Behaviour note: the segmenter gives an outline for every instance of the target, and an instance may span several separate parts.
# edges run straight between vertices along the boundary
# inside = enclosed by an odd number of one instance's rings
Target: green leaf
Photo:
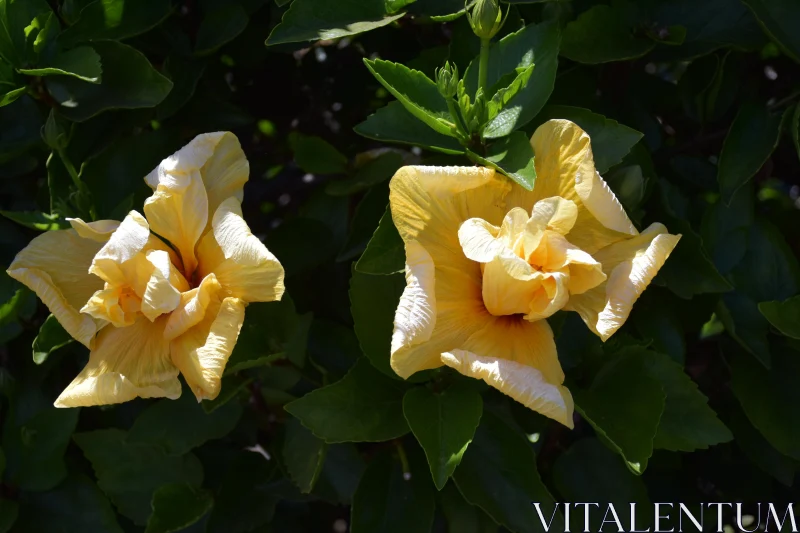
[[[535,453],[533,447],[522,434],[518,433],[491,412],[484,412],[474,438],[453,477],[460,492],[468,502],[481,508],[499,524],[517,533],[544,532],[533,502],[541,504],[542,513],[548,522],[553,515],[552,531],[563,530],[563,518],[555,510],[556,503],[543,483],[537,470]]]
[[[405,276],[398,274],[387,276],[376,276],[354,271],[350,281],[350,302],[355,331],[362,351],[375,368],[393,379],[399,379],[390,366],[391,341],[395,314],[402,294],[406,286]]]
[[[209,54],[231,41],[244,31],[249,21],[249,17],[242,5],[237,2],[223,4],[205,14],[197,32],[197,37],[195,45],[195,53],[199,55]]]
[[[8,90],[5,92],[0,93],[0,107],[6,106],[12,103],[27,92],[27,87],[23,86],[23,87],[16,88]]]
[[[156,108],[156,113],[159,120],[164,120],[172,116],[188,102],[194,94],[198,83],[205,70],[205,63],[201,60],[189,60],[180,56],[174,55],[167,58],[163,66],[164,73],[173,83],[173,87],[167,96]]]
[[[401,462],[385,452],[370,461],[362,477],[354,497],[351,514],[351,533],[391,533],[430,532],[433,525],[435,507],[434,492],[430,483],[421,472],[411,473],[410,478],[406,478]]]
[[[5,533],[9,532],[17,520],[19,511],[19,506],[18,502],[2,498],[0,498],[0,533]]]
[[[798,35],[797,28],[800,23],[800,6],[791,0],[742,0],[758,19],[763,29],[772,40],[778,44],[785,53],[796,61],[800,63],[800,35]]]
[[[401,64],[378,59],[374,60],[365,59],[364,63],[376,79],[404,106],[406,110],[438,133],[444,135],[453,136],[454,119],[449,112],[447,102],[439,92],[435,83],[421,72],[407,67]]]
[[[403,164],[403,158],[401,154],[394,151],[383,153],[366,163],[357,171],[355,175],[342,180],[328,182],[325,192],[333,196],[351,195],[369,188],[376,184],[389,180]]]
[[[280,301],[255,303],[248,305],[240,335],[226,366],[225,375],[235,374],[238,370],[269,364],[285,357],[293,337],[300,325],[293,301],[288,296],[284,296]]]
[[[480,395],[474,388],[453,386],[438,394],[423,386],[408,389],[403,400],[403,411],[409,426],[425,452],[427,457],[434,483],[438,490],[442,489],[461,461],[463,455],[472,439],[481,419],[483,402]]]
[[[360,359],[348,374],[340,381],[313,391],[301,398],[287,404],[284,409],[297,418],[318,437],[329,443],[366,441],[377,442],[388,440],[404,435],[409,429],[402,412],[402,398],[406,388],[403,384],[389,378],[379,372],[366,359]]]
[[[346,241],[336,258],[337,262],[349,262],[357,259],[362,255],[386,211],[389,201],[389,182],[383,181],[371,187],[363,196],[356,208],[350,223],[350,230]]]
[[[547,107],[537,116],[536,125],[541,124],[550,119],[566,119],[574,122],[590,136],[596,170],[602,174],[621,161],[642,138],[643,134],[616,121],[582,108],[556,105]]]
[[[752,187],[746,186],[740,188],[732,197],[730,202],[727,206],[724,201],[718,201],[704,210],[701,226],[701,233],[704,246],[708,249],[715,265],[721,274],[727,275],[735,268],[744,257],[746,252],[750,233],[750,227],[753,223],[753,194]]]
[[[653,443],[653,448],[688,452],[700,449],[706,449],[710,446],[732,440],[732,435],[726,426],[718,419],[716,414],[707,404],[708,399],[699,391],[696,384],[683,372],[682,368],[666,355],[642,349],[626,349],[624,353],[639,353],[645,364],[648,375],[659,382],[666,395],[666,402]]]
[[[1,215],[17,223],[29,228],[41,231],[57,230],[71,227],[68,222],[63,219],[59,214],[49,214],[38,211],[0,211]]]
[[[508,136],[500,139],[489,146],[485,158],[470,151],[468,153],[469,157],[480,164],[493,168],[514,181],[527,190],[532,190],[536,179],[536,173],[534,165],[534,152],[526,134],[522,132],[515,132]]]
[[[26,405],[23,410],[18,407],[15,413],[10,413],[3,427],[3,449],[7,461],[5,480],[26,491],[41,491],[51,489],[60,483],[67,475],[64,455],[78,420],[79,409],[64,410],[53,407],[47,407],[33,414],[29,412],[36,408]]]
[[[439,506],[447,522],[449,532],[468,533],[497,533],[498,525],[485,513],[479,507],[467,503],[456,487],[454,483],[448,483],[440,493]]]
[[[286,422],[286,433],[283,444],[283,459],[290,477],[303,494],[308,494],[313,490],[323,468],[328,447],[326,443],[315,436],[296,419],[292,418]]]
[[[269,522],[274,514],[275,507],[280,497],[270,491],[269,484],[275,474],[271,463],[259,453],[243,451],[236,454],[227,464],[222,482],[217,492],[213,509],[206,528],[207,533],[247,533]]]
[[[768,368],[772,365],[768,339],[769,323],[760,312],[756,302],[747,295],[737,290],[737,291],[724,294],[717,308],[716,313],[724,325],[729,335],[746,350],[757,358],[764,367]]]
[[[34,363],[39,365],[45,362],[50,353],[64,346],[73,342],[72,338],[59,323],[55,316],[51,314],[47,318],[41,327],[37,336],[34,340],[32,346]]]
[[[756,302],[786,299],[800,292],[800,266],[797,258],[787,243],[781,231],[765,219],[758,219],[750,227],[747,252],[732,273],[735,285]]]
[[[433,151],[456,155],[464,153],[464,149],[454,138],[440,134],[427,127],[404,108],[400,101],[394,101],[380,109],[354,128],[355,132],[365,137],[383,142],[407,144],[420,146]]]
[[[619,512],[620,522],[624,530],[642,529],[645,524],[643,512],[636,515],[641,519],[634,524],[630,524],[630,515],[626,510],[635,503],[646,508],[650,507],[646,486],[640,477],[632,474],[626,467],[622,460],[595,438],[586,438],[578,441],[558,457],[553,467],[553,476],[556,487],[565,501],[576,502],[598,502],[601,510],[612,504]],[[607,519],[609,524],[613,523],[612,519],[598,512],[591,514],[590,524],[584,524],[582,513],[572,513],[575,523],[571,526],[578,530],[598,531],[602,529],[601,517]]]
[[[735,442],[748,458],[761,469],[786,486],[791,487],[798,467],[795,461],[777,451],[749,422],[741,411],[737,410],[732,413],[729,422],[735,436]]]
[[[133,2],[124,0],[95,0],[82,9],[77,20],[63,31],[57,40],[63,46],[69,47],[82,42],[105,40],[111,40],[116,41],[126,39],[144,33],[158,25],[170,14],[172,7],[169,0],[138,0]],[[103,65],[107,68],[110,63],[103,58]]]
[[[508,86],[500,88],[492,95],[491,99],[487,104],[487,117],[489,121],[495,118],[503,108],[505,108],[508,104],[527,84],[534,69],[532,64],[519,72]]]
[[[782,302],[778,301],[772,301],[762,302],[758,304],[759,310],[770,323],[784,335],[796,339],[800,339],[800,296],[796,296]]]
[[[130,46],[114,41],[93,41],[91,46],[99,54],[103,67],[102,83],[98,84],[91,84],[72,77],[62,76],[47,77],[46,81],[49,92],[60,105],[59,112],[70,120],[81,122],[109,109],[130,109],[154,107],[165,99],[172,88],[172,82],[155,70],[143,54]]]
[[[447,22],[455,20],[466,13],[466,8],[474,6],[475,0],[469,0],[466,2],[459,0],[416,0],[410,7],[409,12],[415,15],[420,15],[429,17],[433,22]]]
[[[390,209],[387,207],[373,235],[355,266],[355,270],[360,273],[376,275],[389,275],[404,271],[405,265],[405,246],[400,235],[393,222]]]
[[[550,97],[554,86],[558,62],[558,55],[561,36],[559,26],[554,22],[543,22],[535,25],[530,25],[505,37],[490,48],[488,86],[492,86],[508,73],[518,68],[527,68],[535,62],[535,67],[527,83],[492,120],[487,123],[482,132],[483,137],[487,139],[503,137],[525,125],[537,115]],[[472,93],[477,87],[477,62],[473,61],[465,75],[465,79]]]
[[[649,374],[646,361],[637,354],[628,354],[616,358],[605,365],[595,377],[589,389],[571,388],[577,409],[581,414],[610,445],[621,454],[630,470],[639,476],[643,473],[652,454],[654,441],[666,403],[666,396],[661,384]]]
[[[772,368],[768,370],[747,355],[738,354],[729,361],[732,372],[731,387],[749,420],[778,452],[800,461],[800,411],[796,408],[800,403],[800,388],[797,387],[796,378],[800,373],[800,359],[796,355],[782,351],[774,351],[772,355]]]
[[[293,131],[289,138],[289,142],[294,154],[295,162],[303,171],[314,174],[341,174],[346,172],[347,158],[325,140],[319,137],[304,135]]]
[[[152,504],[153,512],[148,521],[145,533],[172,533],[181,531],[197,522],[210,511],[213,505],[213,497],[208,491],[194,486],[187,482],[166,484],[158,488],[153,495]]]
[[[273,30],[266,41],[267,45],[323,39],[334,39],[369,31],[389,24],[402,17],[404,13],[386,15],[384,0],[340,0],[334,4],[321,0],[294,0],[278,25]]]
[[[580,14],[577,19],[569,23],[565,28],[561,48],[561,54],[574,61],[587,64],[594,64],[634,59],[644,55],[654,48],[655,42],[648,38],[644,38],[634,35],[633,29],[626,24],[625,15],[613,7],[605,5],[597,5]]]
[[[93,481],[83,474],[73,473],[54,489],[47,492],[27,494],[17,525],[19,531],[56,531],[68,533],[90,532],[95,533],[123,533],[109,501]],[[0,516],[3,516],[2,505],[0,501]]]
[[[47,65],[34,68],[18,70],[24,74],[34,76],[41,76],[64,75],[73,77],[90,83],[99,84],[103,70],[100,57],[94,49],[88,46],[82,46],[59,53]]]
[[[213,400],[207,400],[200,403],[205,413],[210,414],[225,405],[233,399],[254,380],[251,378],[246,378],[236,375],[230,376],[223,376],[221,384],[221,390],[218,396]]]
[[[116,429],[103,429],[94,431],[75,434],[73,439],[91,463],[99,485],[121,513],[138,525],[145,526],[152,511],[151,503],[153,495],[159,486],[169,483],[186,482],[196,486],[201,484],[203,477],[202,465],[194,455],[170,456],[160,447],[148,444],[134,444],[126,441],[126,432]]]
[[[364,460],[354,444],[334,444],[327,446],[327,451],[321,474],[314,489],[314,494],[334,502],[347,505],[351,504],[353,496],[357,489],[358,484],[366,467]]]
[[[224,437],[235,427],[241,415],[241,407],[237,402],[229,403],[212,413],[206,413],[188,389],[176,400],[162,399],[145,409],[137,418],[127,435],[127,442],[134,444],[147,444],[160,447],[169,455],[182,455],[208,441]]]
[[[794,111],[790,123],[790,133],[799,159],[800,157],[800,103],[794,106]]]
[[[52,33],[57,27],[57,20],[47,2],[43,0],[1,0],[0,5],[0,56],[7,62],[17,68],[24,68],[37,61],[42,44],[50,39]]]
[[[722,198],[726,205],[730,204],[735,193],[754,176],[770,156],[777,145],[780,135],[781,116],[771,114],[766,107],[755,105],[743,105],[733,122],[724,143],[718,165],[718,174],[717,178]]]

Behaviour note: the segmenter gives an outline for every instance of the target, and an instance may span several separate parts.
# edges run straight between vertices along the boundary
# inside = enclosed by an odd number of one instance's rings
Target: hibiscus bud
[[[481,39],[490,39],[495,36],[502,26],[504,21],[499,3],[499,0],[477,0],[471,12],[467,12],[467,16],[474,33]]]
[[[451,65],[448,60],[442,68],[436,70],[436,79],[437,87],[441,95],[446,98],[451,98],[455,96],[457,92],[459,81],[457,65]]]
[[[41,131],[41,135],[45,143],[53,150],[60,150],[66,147],[68,143],[68,136],[63,126],[56,117],[54,111],[52,108],[46,122]]]

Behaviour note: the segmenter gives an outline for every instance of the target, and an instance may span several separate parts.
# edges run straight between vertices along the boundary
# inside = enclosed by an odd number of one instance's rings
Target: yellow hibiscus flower
[[[571,427],[574,404],[559,363],[552,330],[545,319],[560,309],[577,311],[591,330],[605,341],[625,322],[635,301],[652,280],[681,237],[669,234],[663,225],[656,223],[639,233],[617,199],[595,169],[589,136],[570,120],[551,120],[539,127],[531,139],[538,178],[533,191],[527,191],[486,167],[403,167],[395,174],[390,185],[390,206],[394,222],[405,244],[407,285],[397,309],[391,349],[391,367],[404,379],[418,371],[448,365],[465,375],[481,379],[526,406]]]
[[[284,291],[284,270],[278,261],[252,233],[242,217],[240,204],[250,167],[235,135],[224,132],[200,135],[163,162],[144,179],[155,193],[145,201],[144,216],[132,210],[122,222],[105,220],[87,223],[78,219],[69,220],[73,229],[46,232],[33,240],[12,262],[7,274],[34,290],[69,334],[90,349],[89,363],[55,401],[57,407],[88,406],[123,402],[138,397],[179,398],[182,389],[177,375],[181,373],[199,401],[219,395],[222,372],[238,338],[247,303],[280,300]]]

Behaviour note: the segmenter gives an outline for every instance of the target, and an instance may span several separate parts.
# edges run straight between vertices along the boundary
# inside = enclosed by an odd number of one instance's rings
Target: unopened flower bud
[[[55,115],[55,112],[52,108],[46,122],[41,131],[41,135],[45,143],[53,150],[60,150],[66,147],[68,143],[68,136],[64,127]]]
[[[502,26],[504,22],[502,11],[499,4],[499,0],[477,0],[471,12],[467,12],[468,19],[475,35],[482,39],[490,39],[495,36]]]
[[[455,96],[457,92],[459,80],[457,66],[448,62],[441,68],[436,70],[436,79],[437,87],[441,95],[446,98],[451,98]]]

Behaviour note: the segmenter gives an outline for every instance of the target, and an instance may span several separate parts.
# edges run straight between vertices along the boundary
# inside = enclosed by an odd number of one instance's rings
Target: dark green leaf
[[[740,110],[733,122],[722,149],[718,166],[718,183],[724,204],[730,204],[736,191],[748,182],[756,174],[772,153],[779,140],[781,115],[772,115],[766,107],[755,105],[745,105]]]
[[[60,105],[60,113],[71,120],[84,121],[104,111],[111,109],[130,109],[154,107],[165,99],[172,88],[172,82],[156,71],[143,54],[130,46],[114,41],[93,41],[91,46],[100,56],[103,67],[102,83],[98,84],[91,84],[72,77],[63,76],[47,77],[47,86],[50,93]]]
[[[394,225],[390,211],[387,207],[373,235],[355,266],[355,270],[360,273],[376,275],[387,275],[402,272],[405,267],[405,246],[399,233]]]
[[[643,134],[616,121],[582,108],[566,106],[548,106],[537,116],[536,125],[541,124],[550,119],[566,119],[576,123],[590,136],[596,170],[602,174],[621,161],[642,138]]]
[[[127,436],[127,442],[134,444],[147,444],[161,447],[168,455],[182,455],[207,441],[221,438],[228,434],[236,425],[241,415],[241,407],[237,402],[229,403],[212,413],[206,413],[188,389],[178,400],[162,399],[149,407],[139,415]]]
[[[636,524],[630,524],[630,513],[624,512],[634,503],[646,508],[650,507],[646,486],[640,477],[633,475],[626,467],[622,460],[595,438],[586,438],[575,443],[565,452],[559,456],[553,467],[553,475],[556,487],[565,501],[576,502],[598,502],[602,511],[611,503],[618,510],[621,527],[625,530],[642,529],[646,520],[637,520]],[[615,524],[612,518],[599,512],[591,513],[589,524],[584,524],[582,513],[572,513],[575,530],[587,529],[593,531],[602,530],[601,518],[606,519],[608,524]],[[638,513],[636,518],[644,518],[644,513]]]
[[[793,112],[789,127],[791,136],[796,150],[799,158],[800,158],[800,102],[794,108],[794,112]]]
[[[800,373],[800,359],[794,354],[776,351],[772,355],[772,368],[768,370],[747,355],[736,355],[730,362],[732,373],[731,387],[750,421],[777,451],[796,460],[800,460],[800,410],[796,409],[800,402],[800,388],[797,387],[796,378]]]
[[[51,314],[47,318],[41,327],[37,336],[34,340],[32,345],[33,353],[33,361],[37,364],[42,364],[52,352],[72,342],[72,338],[59,323],[55,316]]]
[[[771,358],[768,341],[769,323],[760,312],[756,302],[747,295],[737,290],[737,291],[724,294],[717,308],[717,314],[729,335],[735,340],[746,350],[752,354],[768,369],[771,365]]]
[[[244,31],[249,21],[249,17],[242,5],[237,2],[224,4],[206,13],[199,27],[195,47],[195,53],[201,55],[209,54],[235,38]]]
[[[267,45],[322,39],[334,39],[367,31],[384,26],[402,17],[404,13],[386,15],[384,0],[340,0],[334,4],[321,0],[294,0],[278,26],[274,28],[266,42]]]
[[[778,329],[782,334],[795,339],[800,339],[800,295],[783,301],[770,301],[758,303],[758,307],[760,311],[774,327]]]
[[[52,36],[51,32],[58,27],[58,22],[46,1],[42,0],[3,0],[0,4],[0,55],[5,61],[18,68],[23,68],[35,63],[43,46]]]
[[[16,501],[0,498],[0,533],[8,533],[17,520],[19,509],[19,505]]]
[[[362,351],[373,365],[385,375],[398,379],[390,365],[391,342],[395,312],[406,284],[404,276],[399,274],[388,276],[375,276],[354,271],[350,281],[350,292],[351,312],[354,323],[354,328]]]
[[[439,134],[426,126],[405,109],[399,101],[393,101],[376,112],[354,128],[355,132],[363,136],[380,141],[416,145],[435,151],[453,155],[463,154],[464,150],[458,142],[451,137]]]
[[[523,435],[519,434],[494,414],[485,411],[474,438],[453,477],[460,492],[468,502],[481,508],[499,524],[518,533],[545,532],[533,503],[539,503],[546,521],[552,520],[550,531],[563,531],[563,519],[556,509],[554,500],[541,480],[536,467],[536,459],[533,447]]]
[[[384,453],[372,459],[362,477],[354,497],[351,515],[351,533],[385,533],[430,532],[433,524],[435,506],[434,491],[424,472],[411,473],[408,479],[400,462],[388,453]]]
[[[372,186],[366,193],[356,207],[351,223],[347,239],[336,259],[337,262],[348,262],[359,258],[363,253],[376,230],[382,218],[386,212],[389,200],[389,184],[385,181]]]
[[[285,357],[290,343],[300,324],[293,301],[285,295],[279,302],[266,302],[250,304],[247,309],[244,322],[236,345],[226,366],[225,375],[231,375],[241,369],[252,368],[256,366],[267,365]]]
[[[29,494],[25,499],[18,525],[19,531],[48,531],[64,533],[123,533],[117,522],[117,518],[108,500],[95,483],[83,474],[73,473],[56,488],[47,492]],[[0,516],[4,515],[0,510]]]
[[[71,435],[77,425],[79,409],[64,410],[53,407],[47,407],[25,419],[21,419],[21,410],[17,409],[16,416],[10,413],[4,424],[3,431],[3,448],[7,462],[5,479],[24,491],[40,491],[52,489],[67,476],[67,472],[64,457]],[[23,406],[26,411],[30,410],[31,406]]]
[[[145,533],[172,533],[181,531],[197,522],[210,511],[213,505],[213,497],[208,491],[183,482],[166,484],[158,488],[153,495],[152,506],[153,512],[148,521]]]
[[[439,92],[435,83],[421,72],[404,66],[404,65],[378,59],[369,61],[365,59],[364,63],[377,80],[403,105],[408,112],[440,134],[444,135],[453,136],[454,119],[450,114],[446,101]]]
[[[322,471],[314,490],[314,494],[341,504],[350,504],[366,466],[362,457],[355,446],[351,444],[334,444],[328,445]]]
[[[301,424],[299,420],[292,418],[287,421],[283,447],[283,459],[290,476],[302,493],[306,494],[312,491],[320,475],[325,459],[328,446],[325,442],[319,439],[308,429]]]
[[[792,486],[797,467],[795,461],[779,452],[751,425],[742,412],[736,410],[729,420],[729,424],[732,429],[736,439],[736,443],[749,459],[767,473],[788,487]]]
[[[439,507],[444,515],[448,525],[448,532],[469,533],[497,533],[499,526],[485,513],[479,507],[471,505],[465,500],[452,481],[443,488],[440,493]]]
[[[715,265],[721,274],[726,275],[732,271],[743,258],[746,252],[750,233],[750,227],[753,222],[753,193],[751,187],[746,186],[740,188],[734,195],[727,206],[724,201],[719,201],[706,208],[702,218],[701,231],[704,246],[708,249]]]
[[[21,73],[33,76],[43,76],[64,75],[73,77],[91,83],[100,84],[103,70],[100,57],[94,49],[88,46],[81,46],[57,55],[46,65],[28,69],[20,69]]]
[[[402,398],[406,387],[380,373],[365,359],[361,359],[343,379],[333,384],[316,390],[286,405],[285,409],[291,414],[296,417],[317,436],[329,443],[360,441],[378,442],[398,437],[408,432],[408,426],[402,414]]]
[[[403,159],[401,154],[392,150],[391,152],[384,153],[366,163],[358,170],[354,176],[342,180],[330,182],[325,189],[327,193],[334,196],[349,195],[356,193],[369,188],[376,184],[390,179],[394,174],[403,164]]]
[[[45,231],[62,229],[70,227],[68,222],[67,222],[57,214],[49,214],[37,211],[0,211],[1,215],[17,223],[27,227],[41,231]]]
[[[750,227],[747,252],[732,274],[736,286],[756,302],[776,300],[784,300],[800,292],[800,267],[797,259],[779,229],[764,219],[758,219]]]
[[[758,19],[766,33],[782,48],[785,53],[796,61],[800,63],[800,36],[796,30],[800,22],[800,6],[791,0],[742,0]]]
[[[434,482],[438,490],[442,489],[461,461],[462,457],[473,437],[482,415],[482,398],[474,388],[453,386],[438,394],[423,386],[410,389],[405,395],[403,401],[403,411],[409,426],[426,454]]]
[[[500,139],[489,146],[487,155],[483,157],[472,152],[468,152],[469,157],[479,163],[495,169],[511,179],[527,190],[532,190],[536,179],[536,172],[534,166],[534,152],[526,134],[522,132],[515,132],[508,136]]]
[[[340,174],[346,172],[347,158],[325,140],[315,136],[309,136],[294,132],[289,137],[289,141],[294,153],[295,162],[303,171],[314,174]]]
[[[661,384],[649,374],[646,361],[638,355],[632,354],[619,357],[607,363],[595,377],[589,390],[571,388],[577,409],[590,423],[601,436],[606,439],[624,458],[629,469],[636,474],[643,473],[652,454],[653,444],[666,403],[666,396]]]
[[[64,30],[59,37],[59,43],[66,47],[82,42],[104,40],[123,40],[143,33],[154,27],[167,17],[171,11],[171,4],[169,0],[138,0],[134,2],[122,0],[95,0],[82,9],[76,22]],[[104,56],[102,63],[105,70],[110,65]]]
[[[154,493],[158,487],[168,483],[186,482],[198,486],[203,480],[203,467],[194,455],[170,456],[160,447],[148,444],[135,444],[126,442],[126,432],[116,429],[103,429],[95,431],[75,434],[73,438],[92,465],[100,487],[109,497],[120,512],[138,525],[145,525],[152,512],[151,501]]]
[[[23,87],[8,89],[9,90],[3,89],[1,90],[6,92],[0,92],[0,107],[3,107],[12,103],[20,97],[26,93],[27,87]]]
[[[163,120],[172,116],[186,104],[194,94],[199,80],[205,70],[205,64],[200,60],[188,60],[179,56],[170,56],[164,63],[163,69],[165,74],[173,83],[173,87],[167,96],[156,108],[158,120]]]
[[[226,376],[222,377],[221,392],[214,400],[207,400],[200,403],[206,413],[210,414],[225,405],[234,398],[252,382],[252,378],[246,378],[236,375]]]
[[[635,36],[632,28],[626,24],[625,16],[620,9],[605,5],[597,5],[584,12],[574,21],[566,25],[562,42],[561,54],[574,61],[581,63],[594,64],[633,59],[645,55],[655,46],[655,42],[648,38]]]

